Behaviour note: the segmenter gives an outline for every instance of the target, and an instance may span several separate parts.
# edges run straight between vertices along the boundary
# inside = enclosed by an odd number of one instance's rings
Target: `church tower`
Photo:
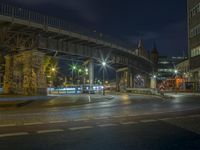
[[[148,59],[149,57],[147,52],[144,46],[143,40],[140,40],[137,47],[136,52],[137,55]]]
[[[159,55],[155,42],[153,45],[153,48],[150,55],[150,58],[153,63],[155,67],[155,70],[157,70],[158,63]]]

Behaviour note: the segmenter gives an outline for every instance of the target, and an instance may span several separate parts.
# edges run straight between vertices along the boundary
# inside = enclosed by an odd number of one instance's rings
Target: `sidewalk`
[[[50,96],[34,96],[16,97],[10,98],[12,97],[6,98],[1,98],[0,96],[0,110],[3,109],[12,108],[29,107],[55,107],[70,106],[74,106],[86,104],[91,103],[100,102],[110,100],[114,98],[114,96],[110,95],[104,95],[106,96],[100,95],[62,95],[60,96],[52,95]]]
[[[174,98],[178,97],[187,96],[200,96],[200,93],[177,93],[174,92],[170,93],[165,93],[166,96],[174,97]]]

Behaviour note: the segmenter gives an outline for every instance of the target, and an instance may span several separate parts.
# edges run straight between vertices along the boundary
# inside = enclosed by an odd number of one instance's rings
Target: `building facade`
[[[192,82],[196,82],[196,83],[200,82],[200,0],[187,0],[188,10],[188,47],[189,65],[191,75],[190,80]]]
[[[186,59],[186,57],[173,57],[163,56],[159,56],[158,63],[158,71],[157,73],[158,81],[160,81],[160,82],[168,79],[171,78],[175,77],[176,73],[175,74],[176,66],[176,65]]]

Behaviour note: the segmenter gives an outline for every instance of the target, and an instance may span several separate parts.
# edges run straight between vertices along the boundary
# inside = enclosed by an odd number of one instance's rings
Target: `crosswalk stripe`
[[[101,124],[97,126],[101,127],[108,127],[117,126],[117,124]]]
[[[90,129],[94,127],[90,126],[83,126],[81,127],[72,127],[68,129],[72,131],[79,130]]]
[[[125,125],[137,124],[139,122],[123,122],[120,124]]]
[[[62,129],[53,129],[49,130],[41,130],[37,131],[38,134],[47,133],[60,132],[65,131]]]
[[[0,127],[13,127],[17,125],[15,124],[4,124],[0,125]]]
[[[0,134],[0,138],[4,137],[8,137],[17,136],[28,135],[28,133],[26,132],[20,132],[16,133],[10,133]]]

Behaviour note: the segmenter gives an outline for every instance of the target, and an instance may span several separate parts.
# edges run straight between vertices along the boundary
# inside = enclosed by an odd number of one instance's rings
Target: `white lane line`
[[[139,122],[123,122],[120,124],[124,125],[128,125],[137,124]]]
[[[4,137],[8,137],[17,136],[28,135],[28,133],[26,132],[20,132],[16,133],[12,133],[0,134],[0,138]]]
[[[81,127],[72,127],[68,129],[72,131],[79,130],[90,129],[94,127],[90,126],[83,126]]]
[[[175,119],[173,118],[163,118],[158,120],[164,121],[172,119]]]
[[[117,126],[117,124],[101,124],[97,126],[101,127],[108,127]]]
[[[101,117],[97,118],[94,119],[98,120],[109,119],[107,118],[109,117]]]
[[[152,122],[156,122],[157,120],[150,119],[148,120],[140,120],[141,123],[147,123]]]
[[[178,117],[173,118],[175,119],[182,119],[187,117],[184,116],[180,116]]]
[[[34,125],[40,125],[44,123],[40,122],[31,122],[29,123],[24,123],[25,126]]]
[[[0,125],[0,127],[13,127],[17,125],[15,124],[4,124]]]
[[[200,117],[199,113],[198,115],[194,115],[184,116],[187,118],[191,118]]]
[[[72,120],[77,122],[80,121],[88,121],[90,119],[74,119],[76,120]]]
[[[51,124],[58,123],[67,123],[69,121],[65,121],[59,120],[61,121],[57,120],[59,121],[52,121],[48,122]]]
[[[122,118],[127,116],[118,115],[120,116],[113,116],[113,118]]]
[[[65,130],[61,129],[52,129],[50,130],[41,130],[37,131],[38,134],[49,133],[59,132],[63,132]]]

